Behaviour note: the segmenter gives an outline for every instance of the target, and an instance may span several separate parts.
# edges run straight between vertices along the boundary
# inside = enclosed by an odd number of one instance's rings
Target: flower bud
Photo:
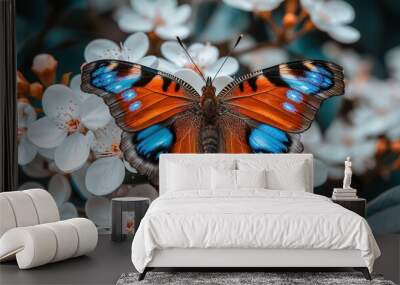
[[[35,74],[40,80],[43,85],[47,87],[55,83],[56,76],[56,72],[58,63],[54,58],[52,55],[46,54],[40,54],[36,56],[35,57],[33,61],[32,70]]]
[[[43,85],[38,82],[33,82],[35,83],[30,84],[29,88],[29,92],[30,96],[35,98],[36,99],[41,99],[44,91],[44,89]]]

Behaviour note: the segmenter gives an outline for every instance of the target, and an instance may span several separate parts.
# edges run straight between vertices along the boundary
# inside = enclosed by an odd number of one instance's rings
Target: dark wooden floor
[[[45,284],[115,284],[121,274],[125,272],[131,272],[135,270],[130,259],[131,242],[124,242],[118,243],[112,242],[109,235],[100,235],[98,245],[95,251],[91,253],[87,256],[83,256],[27,270],[19,270],[15,262],[9,262],[0,265],[0,285],[30,284],[34,285]]]
[[[9,262],[0,265],[0,285],[34,284],[40,284],[115,284],[121,274],[125,272],[133,272],[134,268],[131,262],[130,255],[131,242],[125,242],[117,243],[111,242],[109,235],[100,235],[97,249],[89,255],[76,258],[28,270],[19,270],[15,262]],[[400,255],[400,235],[376,236],[376,238],[383,254],[381,258],[376,261],[374,272],[384,274],[385,278],[392,280],[396,283],[399,283],[400,265],[399,261]]]

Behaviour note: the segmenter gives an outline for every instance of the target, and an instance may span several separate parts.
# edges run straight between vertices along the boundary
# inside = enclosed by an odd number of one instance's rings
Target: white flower
[[[97,158],[88,168],[86,174],[85,183],[88,191],[95,195],[106,195],[111,193],[117,189],[123,182],[125,175],[125,167],[130,171],[137,172],[133,168],[129,167],[129,164],[124,162],[122,158],[122,152],[119,147],[121,139],[121,129],[117,127],[113,119],[104,127],[94,131],[93,141],[91,147],[95,157]]]
[[[118,24],[121,29],[126,32],[134,32],[139,31],[146,32],[150,32],[154,31],[161,39],[175,39],[177,35],[182,38],[189,37],[190,31],[188,25],[184,23],[189,19],[192,11],[190,5],[187,4],[178,6],[177,1],[175,0],[131,0],[131,7],[133,8],[119,14]]]
[[[113,41],[106,39],[96,39],[92,41],[85,47],[84,56],[86,62],[90,62],[102,59],[115,59],[138,63],[149,67],[156,68],[157,66],[157,58],[154,56],[145,56],[148,51],[150,43],[147,35],[141,32],[138,32],[128,36],[124,42],[119,45]],[[81,74],[76,74],[71,80],[70,87],[74,92],[77,98],[83,102],[92,95],[92,94],[81,91]]]
[[[168,60],[159,59],[159,68],[164,71],[171,73],[178,77],[187,81],[201,94],[201,89],[204,85],[204,81],[198,73],[199,72],[187,56],[181,46],[176,42],[170,41],[162,44],[161,49],[161,54]],[[209,44],[194,43],[188,47],[188,52],[197,66],[202,72],[206,78],[209,77],[214,78],[218,70],[225,59],[225,57],[219,58],[219,52],[217,48]],[[229,56],[226,62],[218,74],[218,78],[213,82],[218,92],[223,87],[232,80],[229,76],[237,72],[239,65],[237,60]]]
[[[308,12],[310,14],[311,20],[318,29],[327,33],[334,39],[340,42],[349,44],[357,41],[360,37],[360,32],[356,29],[348,25],[355,19],[355,12],[352,6],[343,0],[301,0],[301,4]]]
[[[224,0],[225,3],[239,9],[246,11],[261,12],[266,11],[270,11],[278,7],[283,1],[284,0]]]
[[[313,153],[314,155],[328,166],[329,177],[338,179],[343,177],[343,163],[347,156],[351,157],[353,164],[353,170],[355,174],[362,174],[369,169],[374,168],[374,157],[376,145],[376,139],[373,138],[359,137],[353,134],[356,132],[357,128],[346,123],[340,119],[336,119],[325,132],[325,136],[322,136],[321,132],[317,124],[312,124],[309,130],[302,134],[302,142],[305,147],[305,151]]]
[[[248,66],[252,71],[261,69],[269,67],[289,61],[289,56],[285,50],[280,48],[263,48],[254,51],[248,52],[240,56],[239,59],[242,63]],[[256,45],[256,41],[249,36],[245,36],[241,41],[236,50],[238,52],[252,47]],[[231,43],[234,44],[234,42]]]
[[[26,134],[27,134],[27,130],[30,125],[35,121],[37,116],[34,108],[26,101],[22,100],[18,100],[17,105],[17,116],[18,114],[17,121],[18,125],[17,129],[18,147],[18,165],[25,165],[31,162],[35,157],[37,153],[38,149],[28,138]]]
[[[101,98],[93,95],[89,96],[84,102],[78,100],[72,89],[63,85],[55,84],[46,89],[42,100],[42,104],[45,116],[31,124],[28,130],[28,137],[33,143],[39,147],[48,149],[55,148],[54,159],[56,165],[62,172],[71,172],[80,168],[86,161],[89,156],[92,131],[105,126],[110,121],[111,117],[108,108]]]
[[[151,66],[155,64],[157,60],[155,56],[145,56],[148,51],[150,43],[148,38],[146,34],[141,32],[133,34],[126,38],[124,42],[119,45],[113,41],[106,39],[97,39],[90,42],[85,48],[84,53],[85,62],[89,62],[101,59],[115,59],[138,63],[144,65]]]

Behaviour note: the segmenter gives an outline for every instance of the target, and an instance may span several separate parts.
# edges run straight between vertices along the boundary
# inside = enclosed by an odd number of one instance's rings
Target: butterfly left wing
[[[84,65],[82,69],[82,80],[81,89],[86,92],[95,94],[104,99],[105,103],[109,106],[111,114],[116,120],[117,125],[126,132],[135,132],[139,131],[166,120],[180,113],[193,109],[198,109],[200,97],[192,86],[180,79],[174,76],[139,64],[116,60],[99,60]]]
[[[158,158],[161,153],[168,152],[198,152],[197,139],[200,127],[193,123],[199,121],[199,103],[200,97],[193,87],[186,82],[170,74],[134,63],[116,60],[100,60],[83,65],[82,71],[82,80],[81,89],[86,92],[95,94],[103,98],[116,122],[123,132],[120,146],[126,160],[143,175],[148,175],[153,182],[157,185],[158,175]]]
[[[298,152],[302,151],[302,147],[298,140],[298,134],[307,130],[313,121],[322,102],[329,97],[342,95],[344,91],[343,72],[341,67],[333,63],[322,61],[305,60],[283,64],[251,73],[234,81],[222,90],[218,96],[220,104],[220,128],[224,137],[233,137],[225,142],[223,151],[237,150],[232,146],[233,140],[238,144],[244,144],[243,137],[244,132],[249,149],[256,152],[286,152],[293,151]],[[243,122],[237,126],[239,131],[229,134],[229,128],[225,127],[227,121],[234,121],[239,119]]]

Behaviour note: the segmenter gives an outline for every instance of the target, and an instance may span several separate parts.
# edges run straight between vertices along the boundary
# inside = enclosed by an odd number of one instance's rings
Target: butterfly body
[[[160,154],[165,152],[180,153],[214,153],[218,152],[231,153],[276,153],[301,152],[303,148],[299,140],[299,134],[309,128],[322,102],[329,97],[342,95],[344,91],[343,73],[341,67],[330,62],[306,60],[282,64],[250,73],[231,82],[217,94],[216,89],[211,79],[207,79],[203,88],[198,92],[187,82],[170,74],[133,63],[115,60],[101,60],[84,65],[82,73],[82,91],[93,93],[103,98],[116,122],[123,131],[121,146],[126,160],[141,173],[149,176],[155,185],[158,181],[158,159]]]

